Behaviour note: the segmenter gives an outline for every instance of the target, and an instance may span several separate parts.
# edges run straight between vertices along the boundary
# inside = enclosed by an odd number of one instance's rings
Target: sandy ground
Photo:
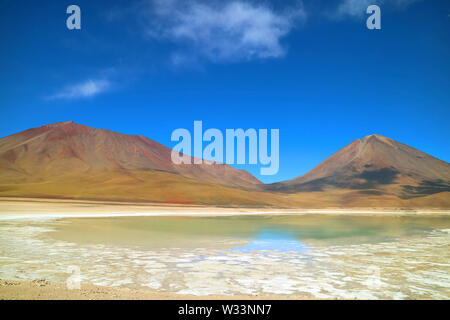
[[[206,206],[188,206],[152,204],[145,204],[128,202],[113,202],[70,200],[46,199],[16,198],[0,197],[0,219],[21,218],[34,218],[45,217],[51,218],[68,217],[99,217],[122,216],[150,216],[154,215],[193,216],[201,215],[206,216],[229,215],[268,214],[313,214],[348,215],[384,215],[388,214],[395,215],[415,214],[428,215],[436,215],[449,214],[450,210],[432,209],[414,209],[392,208],[388,209],[368,208],[338,208],[316,209],[301,209],[249,208],[230,208]]]
[[[201,296],[189,295],[183,295],[147,290],[138,290],[126,288],[114,287],[104,287],[87,284],[81,284],[80,289],[69,290],[65,284],[61,283],[51,283],[43,279],[30,281],[4,280],[0,279],[0,300],[276,300],[280,299],[299,300],[303,300],[307,298],[293,295],[246,296],[238,295],[234,296],[216,295]]]

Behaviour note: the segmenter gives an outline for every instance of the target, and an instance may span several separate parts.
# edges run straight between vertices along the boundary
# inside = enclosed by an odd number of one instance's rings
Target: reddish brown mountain
[[[95,174],[113,171],[124,172],[148,170],[161,171],[177,174],[186,177],[236,187],[251,188],[262,183],[244,170],[237,170],[227,165],[222,164],[182,165],[174,165],[171,160],[171,149],[164,146],[143,136],[132,136],[101,129],[96,129],[69,121],[47,125],[29,130],[0,139],[0,173],[3,181],[7,180],[20,181],[47,179],[69,174]]]
[[[418,197],[450,190],[450,164],[440,160],[418,150],[396,141],[379,135],[370,135],[361,140],[356,140],[337,152],[306,174],[295,179],[267,186],[268,189],[285,192],[318,191],[337,189],[361,190],[361,193],[370,194],[392,194],[404,198]]]
[[[62,122],[31,129],[0,139],[0,196],[109,200],[233,206],[319,207],[405,207],[450,208],[450,168],[449,164],[408,146],[385,137],[374,135],[353,142],[333,155],[307,174],[292,180],[270,185],[264,185],[246,171],[238,170],[224,164],[174,165],[171,160],[171,149],[142,136],[133,136],[76,124],[72,122]]]
[[[256,195],[247,190],[259,190],[262,183],[246,171],[235,169],[225,164],[176,165],[171,162],[171,149],[142,136],[132,136],[76,124],[70,121],[52,124],[31,129],[0,139],[0,196],[36,197],[146,201],[191,204],[248,205],[265,205],[265,201],[258,200]]]

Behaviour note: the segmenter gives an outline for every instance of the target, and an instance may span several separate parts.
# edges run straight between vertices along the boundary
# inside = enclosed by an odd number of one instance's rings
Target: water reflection
[[[303,252],[310,249],[307,245],[286,234],[281,232],[267,231],[261,231],[256,237],[253,241],[244,246],[240,246],[230,249],[232,251],[239,251],[245,253],[249,253],[261,251],[268,251],[291,252]]]

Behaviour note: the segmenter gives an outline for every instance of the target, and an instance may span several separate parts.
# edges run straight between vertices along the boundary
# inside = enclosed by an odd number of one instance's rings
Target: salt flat
[[[71,275],[67,268],[79,267],[81,283],[85,285],[134,290],[148,290],[165,295],[179,296],[278,297],[330,299],[450,299],[450,255],[448,248],[450,241],[450,220],[448,214],[433,212],[406,214],[399,211],[382,212],[362,211],[361,217],[354,211],[347,213],[341,210],[335,215],[332,210],[320,211],[302,211],[300,215],[285,211],[255,210],[249,212],[232,209],[190,208],[187,213],[168,208],[157,208],[158,212],[136,212],[130,217],[128,206],[121,206],[117,212],[107,213],[110,204],[96,207],[91,204],[75,204],[62,213],[55,213],[55,204],[51,204],[53,212],[11,213],[2,211],[0,222],[0,279],[27,281],[44,278],[51,283],[64,284]],[[75,211],[77,206],[88,207],[91,212]],[[38,201],[39,207],[46,204]]]

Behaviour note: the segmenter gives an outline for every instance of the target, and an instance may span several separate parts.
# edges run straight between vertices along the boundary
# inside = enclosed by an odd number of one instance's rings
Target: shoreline
[[[0,220],[33,219],[87,218],[123,217],[168,216],[221,216],[244,215],[305,215],[312,214],[329,215],[364,216],[385,215],[394,216],[403,215],[440,216],[450,214],[450,209],[396,208],[344,208],[340,207],[332,208],[300,208],[296,209],[274,208],[258,208],[199,206],[164,204],[147,204],[131,202],[116,202],[85,200],[68,200],[0,197]]]
[[[75,289],[69,290],[65,283],[54,282],[50,282],[44,279],[30,280],[10,280],[0,279],[0,300],[176,300],[276,300],[309,300],[314,298],[294,295],[190,295],[178,294],[147,289],[133,289],[125,287],[112,287],[100,286],[84,283],[80,283],[80,289]]]

